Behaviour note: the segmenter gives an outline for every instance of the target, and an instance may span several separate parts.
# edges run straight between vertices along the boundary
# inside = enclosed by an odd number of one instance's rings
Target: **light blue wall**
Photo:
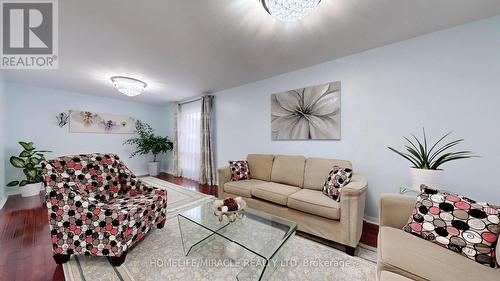
[[[4,199],[5,194],[4,190],[5,184],[5,158],[4,154],[5,138],[4,128],[5,114],[5,107],[4,102],[5,104],[4,91],[4,83],[2,75],[0,71],[0,208],[2,207],[2,203]]]
[[[419,132],[424,125],[431,137],[435,138],[449,131],[454,131],[453,137],[466,139],[463,148],[470,148],[483,158],[459,161],[445,165],[444,188],[494,203],[500,203],[499,173],[500,153],[498,147],[500,136],[499,124],[500,114],[500,16],[488,19],[430,34],[253,83],[216,93],[217,149],[218,166],[227,165],[228,160],[244,159],[248,153],[271,153],[292,154],[352,160],[356,171],[365,175],[369,183],[366,207],[366,214],[372,218],[378,216],[378,203],[380,194],[384,192],[398,193],[398,187],[410,183],[409,164],[389,151],[386,146],[400,147],[404,144],[401,136]],[[342,81],[342,141],[271,141],[270,94],[278,92],[338,80]]]
[[[81,133],[69,133],[68,125],[63,128],[58,127],[55,115],[70,110],[81,110],[133,116],[152,125],[157,133],[166,133],[165,127],[168,122],[164,117],[164,111],[162,106],[151,105],[108,98],[78,94],[73,92],[62,91],[46,88],[35,87],[7,82],[5,86],[6,101],[6,141],[5,152],[7,156],[20,153],[20,146],[16,143],[21,140],[34,141],[36,148],[55,151],[47,155],[48,158],[64,155],[98,152],[104,152],[115,153],[121,157],[127,165],[138,175],[147,174],[147,168],[146,163],[153,157],[137,157],[130,160],[129,156],[132,151],[132,146],[122,146],[124,140],[133,136],[126,134],[103,134]],[[20,171],[10,166],[6,158],[6,181],[14,180],[20,175]],[[160,161],[165,162],[168,156],[162,155]]]

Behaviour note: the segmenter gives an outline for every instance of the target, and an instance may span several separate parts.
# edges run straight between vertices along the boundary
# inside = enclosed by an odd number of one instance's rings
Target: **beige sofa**
[[[232,181],[229,167],[219,168],[219,198],[243,196],[249,207],[282,217],[297,222],[298,230],[317,236],[340,243],[346,246],[347,253],[353,255],[361,236],[367,186],[367,181],[361,175],[354,173],[352,180],[341,192],[341,201],[338,202],[322,194],[322,188],[329,172],[334,165],[351,168],[352,164],[348,161],[316,158],[306,158],[302,156],[268,155],[250,154],[247,158],[252,180]]]
[[[405,232],[401,229],[407,222],[411,211],[415,205],[415,197],[406,196],[395,194],[382,194],[380,208],[380,227],[378,241],[378,274],[379,280],[389,281],[394,280],[419,280],[446,281],[450,280],[459,281],[482,280],[480,281],[500,280],[500,270],[487,267],[444,248]]]

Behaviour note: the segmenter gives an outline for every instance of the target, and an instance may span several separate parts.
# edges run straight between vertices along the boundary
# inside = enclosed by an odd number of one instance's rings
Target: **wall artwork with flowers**
[[[340,140],[341,132],[341,83],[338,81],[283,92],[271,95],[271,118],[272,140]]]
[[[127,134],[133,134],[135,131],[135,126],[136,120],[134,117],[118,115],[103,113],[99,113],[87,111],[70,111],[69,118],[70,116],[70,132],[77,133],[104,133]]]

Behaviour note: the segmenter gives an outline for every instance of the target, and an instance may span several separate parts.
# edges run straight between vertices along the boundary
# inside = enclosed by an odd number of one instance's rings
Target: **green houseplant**
[[[423,127],[423,135],[421,139],[412,134],[410,138],[404,137],[408,144],[405,147],[406,152],[402,152],[391,147],[388,147],[390,150],[407,160],[412,164],[411,170],[412,184],[414,189],[419,190],[421,184],[424,184],[438,186],[443,173],[441,166],[445,163],[462,159],[466,159],[476,157],[472,152],[467,150],[461,151],[449,151],[464,141],[464,139],[459,139],[448,142],[443,142],[452,132],[447,133],[436,141],[433,145],[429,145],[425,131]]]
[[[37,195],[40,191],[43,180],[42,173],[42,168],[40,167],[40,163],[45,160],[44,153],[52,151],[38,150],[33,146],[33,142],[25,142],[21,141],[18,143],[22,146],[23,150],[18,156],[11,156],[10,161],[11,165],[16,168],[22,169],[26,179],[12,181],[7,184],[7,186],[12,187],[18,186],[21,187],[21,193],[22,197],[25,197]]]
[[[137,136],[133,138],[127,140],[123,143],[129,145],[134,145],[137,149],[131,153],[131,158],[137,155],[153,154],[153,161],[148,163],[148,171],[151,176],[157,176],[159,173],[159,163],[157,159],[158,154],[167,152],[173,150],[173,144],[168,137],[164,137],[160,136],[154,134],[154,131],[150,125],[146,123],[142,122],[138,120],[136,123],[136,132]]]

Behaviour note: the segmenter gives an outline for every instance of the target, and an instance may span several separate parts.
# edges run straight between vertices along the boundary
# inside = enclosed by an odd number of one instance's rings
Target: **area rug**
[[[157,187],[163,189],[167,190],[167,212],[169,216],[174,215],[180,211],[190,208],[211,200],[215,198],[213,196],[204,194],[199,192],[191,191],[181,186],[160,179],[153,177],[149,176],[147,177],[141,177],[140,180],[146,183]]]
[[[145,182],[167,190],[168,194],[168,218],[163,229],[154,229],[128,253],[125,263],[118,267],[113,267],[105,257],[73,256],[63,267],[65,280],[72,281],[107,280],[111,281],[168,280],[210,280],[233,281],[243,265],[254,259],[254,255],[248,252],[242,253],[240,260],[230,260],[223,252],[229,242],[219,237],[215,238],[187,256],[184,255],[180,231],[177,219],[177,214],[208,201],[213,200],[213,197],[188,190],[180,186],[152,177],[140,178]],[[352,257],[339,250],[300,236],[296,235],[287,242],[280,252],[280,258],[270,280],[360,280],[367,281],[376,280],[376,264],[360,257]],[[187,233],[194,236],[199,235],[200,229],[193,226]],[[251,231],[259,235],[266,235],[259,230],[259,225],[255,225],[254,229],[243,231]],[[366,249],[358,248],[358,256],[367,251]]]
[[[176,216],[167,220],[165,228],[161,230],[154,230],[128,254],[126,261],[121,267],[112,267],[106,258],[81,256],[73,258],[63,266],[66,280],[71,281],[97,280],[124,281],[136,281],[143,280],[147,281],[166,280],[216,280],[233,281],[241,268],[241,263],[225,257],[224,252],[227,242],[221,238],[215,238],[186,257],[183,252],[181,237]],[[282,258],[270,279],[274,281],[281,280],[312,280],[316,281],[325,280],[358,280],[369,281],[376,280],[376,264],[358,257],[351,257],[338,250],[298,236],[293,236],[285,245],[280,254]]]

